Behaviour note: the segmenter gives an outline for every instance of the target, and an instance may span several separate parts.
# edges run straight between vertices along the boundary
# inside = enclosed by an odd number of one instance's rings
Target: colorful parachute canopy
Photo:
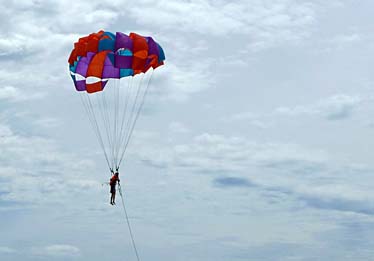
[[[163,50],[160,45],[153,40],[152,37],[146,37],[133,33],[129,35],[119,32],[115,33],[100,31],[97,33],[93,33],[87,36],[81,38],[76,42],[68,60],[70,72],[77,91],[84,91],[91,93],[102,91],[109,79],[117,79],[147,72],[151,67],[154,69],[164,64],[165,56]]]

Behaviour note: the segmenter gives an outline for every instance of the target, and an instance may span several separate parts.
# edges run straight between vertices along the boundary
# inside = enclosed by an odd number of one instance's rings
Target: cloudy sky
[[[80,37],[99,30],[133,32],[151,36],[164,47],[167,59],[165,65],[155,71],[146,104],[136,127],[121,174],[128,210],[141,260],[214,261],[265,260],[373,260],[374,256],[374,166],[372,159],[374,144],[374,78],[372,73],[374,66],[373,2],[348,0],[244,0],[224,1],[198,0],[182,1],[160,0],[43,1],[33,0],[11,1],[1,0],[0,32],[0,260],[136,260],[122,208],[109,206],[108,186],[102,186],[109,176],[104,158],[68,73],[67,61],[73,42]]]

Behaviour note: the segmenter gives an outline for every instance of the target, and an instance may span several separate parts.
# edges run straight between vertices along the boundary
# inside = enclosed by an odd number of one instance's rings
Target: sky
[[[109,204],[109,188],[105,185],[110,175],[100,148],[69,75],[67,60],[74,43],[78,38],[99,30],[150,35],[163,47],[166,55],[165,65],[155,70],[146,101],[127,151],[125,163],[121,166],[121,177],[127,209],[141,260],[211,261],[268,260],[374,260],[374,165],[373,160],[374,102],[374,33],[372,29],[374,2],[346,0],[232,0],[149,1],[90,0],[76,1],[0,0],[0,195],[0,261],[55,260],[136,260],[123,211],[119,204],[115,208]]]

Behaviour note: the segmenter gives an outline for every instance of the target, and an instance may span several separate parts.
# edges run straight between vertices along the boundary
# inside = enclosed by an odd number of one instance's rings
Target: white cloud
[[[336,95],[320,103],[319,108],[320,106],[320,111],[325,113],[327,118],[331,120],[337,119],[341,119],[349,117],[353,113],[354,109],[361,105],[364,100],[361,97],[357,96],[340,95]]]
[[[232,115],[228,117],[221,119],[225,122],[232,122],[239,121],[246,124],[253,126],[257,128],[264,129],[270,128],[273,124],[273,123],[270,119],[269,120],[267,115],[255,114],[257,113],[251,112],[241,112]]]
[[[12,248],[4,246],[0,246],[0,254],[12,254],[16,252],[16,250]]]
[[[7,99],[11,100],[15,100],[19,99],[22,95],[20,91],[16,88],[12,86],[7,86],[0,88],[0,100],[7,100]]]
[[[190,131],[190,129],[181,122],[174,121],[176,122],[171,122],[168,127],[169,131],[171,131],[173,133],[189,133]]]
[[[134,20],[148,28],[153,28],[156,32],[161,29],[167,31],[167,35],[173,35],[172,42],[177,38],[183,38],[185,43],[191,42],[191,32],[195,33],[195,38],[194,42],[197,43],[205,36],[209,35],[214,43],[210,45],[216,45],[216,37],[231,37],[222,41],[233,39],[228,45],[235,46],[233,50],[221,52],[225,56],[229,56],[238,51],[242,53],[254,52],[287,43],[297,43],[310,36],[311,32],[311,27],[315,21],[317,5],[304,1],[294,1],[287,0],[265,1],[254,0],[248,1],[230,1],[232,2],[201,0],[178,2],[179,3],[163,0],[152,4],[147,0],[137,1],[137,5],[129,5],[126,14],[129,14]],[[238,60],[236,62],[241,66],[246,65]],[[153,19],[153,14],[157,14],[157,19]],[[225,59],[231,62],[231,59]]]
[[[371,169],[366,167],[360,167],[350,164],[339,166],[331,159],[329,153],[321,150],[310,149],[294,144],[259,143],[250,141],[242,137],[228,137],[221,135],[205,133],[192,138],[189,143],[181,144],[168,143],[163,145],[157,143],[158,137],[150,135],[142,137],[143,146],[137,145],[139,156],[142,162],[151,166],[176,171],[192,171],[196,173],[211,174],[215,181],[223,176],[237,179],[247,187],[256,187],[262,190],[290,195],[312,207],[374,215],[374,205],[370,202],[374,201],[374,194],[366,182],[371,182]],[[154,144],[155,147],[146,146],[145,144]]]
[[[212,34],[220,34],[223,32],[228,32],[237,28],[241,28],[245,25],[243,22],[225,14],[230,11],[226,8],[218,3],[217,7],[206,1],[199,1],[179,2],[161,1],[151,4],[146,0],[144,1],[138,1],[138,5],[129,8],[130,13],[139,23],[148,24],[152,23],[153,26],[160,27],[165,27],[169,29],[179,28],[183,31],[206,32]],[[157,13],[158,19],[150,19],[151,15]]]
[[[351,96],[343,94],[338,94],[325,99],[318,102],[314,104],[308,105],[301,105],[293,107],[280,107],[275,110],[275,114],[291,116],[310,115],[315,115],[324,117],[330,120],[336,120],[345,119],[351,116],[355,109],[362,105],[367,99],[359,96]]]
[[[350,33],[352,34],[347,34],[337,35],[332,38],[331,41],[338,44],[349,44],[357,42],[358,42],[363,39],[362,38],[359,34],[355,33]]]
[[[58,33],[69,34],[73,31],[77,31],[85,33],[98,30],[107,27],[115,22],[119,14],[118,10],[122,10],[123,6],[121,1],[90,1],[86,0],[72,3],[71,1],[24,1],[24,3],[18,3],[4,5],[4,13],[8,27],[8,32],[16,31],[31,39],[38,39],[35,29],[38,33],[42,30],[50,33],[47,38],[45,35],[38,35],[47,39],[51,34]]]
[[[268,166],[273,164],[290,163],[293,165],[299,162],[303,164],[310,163],[323,163],[327,158],[326,153],[319,151],[308,151],[299,146],[291,144],[259,143],[249,141],[242,137],[227,137],[219,135],[204,133],[193,138],[190,143],[186,144],[168,145],[162,149],[162,147],[148,148],[140,151],[140,156],[142,160],[156,166],[160,166],[172,168],[185,168],[197,171],[207,172],[224,171],[242,171],[254,166]],[[147,143],[152,145],[152,142]]]
[[[153,81],[157,84],[157,88],[150,88],[150,94],[163,100],[170,100],[180,102],[184,102],[192,95],[205,90],[212,86],[215,82],[214,78],[212,77],[209,69],[211,65],[211,61],[205,61],[197,64],[189,63],[182,65],[175,65],[169,62],[166,66],[162,67],[156,71],[157,75]]]
[[[20,35],[15,35],[14,37],[10,38],[4,38],[0,39],[0,57],[3,56],[18,55],[22,55],[25,50],[29,48],[28,43],[30,43],[26,38]]]
[[[59,14],[55,19],[55,25],[57,30],[64,33],[69,33],[73,30],[85,34],[94,31],[107,28],[115,23],[120,14],[119,11],[123,9],[123,5],[120,4],[119,1],[108,1],[102,2],[96,1],[84,1],[74,2],[74,8],[71,8],[72,3],[68,1],[58,1],[57,6],[58,7],[57,11]]]
[[[28,100],[40,99],[40,98],[44,97],[45,93],[39,92],[41,93],[32,93],[26,92],[26,91],[19,88],[17,88],[13,86],[3,86],[5,87],[0,87],[0,100],[3,100],[13,102],[20,102]]]
[[[359,48],[360,45],[366,40],[371,41],[367,39],[364,38],[368,38],[367,37],[356,32],[353,32],[349,33],[344,33],[340,34],[332,35],[325,39],[321,39],[320,41],[317,41],[318,46],[316,53],[328,53],[336,51],[347,51],[347,49],[352,48]]]
[[[346,30],[345,30],[341,33],[338,33],[329,35],[313,42],[314,47],[311,49],[315,54],[320,55],[327,55],[331,53],[342,52],[353,52],[360,48],[364,48],[365,44],[371,41],[368,35],[361,32],[356,32],[354,29],[352,33]]]
[[[332,96],[322,99],[313,103],[293,106],[282,106],[278,107],[273,110],[266,113],[261,113],[246,111],[236,113],[222,119],[225,122],[239,122],[257,127],[263,129],[274,127],[275,123],[280,120],[280,116],[296,117],[305,116],[315,116],[329,120],[343,120],[352,117],[355,111],[358,111],[372,99],[370,95],[364,97],[361,95],[357,95],[337,94]]]
[[[0,125],[0,137],[4,137],[13,135],[13,133],[9,127],[10,126],[4,125]]]
[[[61,152],[55,141],[49,139],[36,136],[27,136],[14,133],[9,125],[2,124],[0,127],[0,146],[1,150],[0,157],[0,174],[2,187],[6,188],[5,194],[0,195],[0,202],[27,203],[31,206],[35,204],[44,204],[50,202],[63,202],[69,197],[74,197],[74,193],[82,193],[79,191],[83,188],[91,191],[100,188],[99,182],[95,181],[93,176],[85,177],[83,175],[82,169],[93,172],[95,164],[91,161],[82,159],[78,159],[72,154]],[[44,196],[46,192],[50,195],[48,197]]]
[[[261,180],[259,184],[261,184],[267,189],[289,194],[304,202],[309,206],[327,210],[351,212],[361,214],[374,215],[374,194],[369,184],[373,182],[372,173],[374,169],[359,167],[348,163],[343,166],[335,166],[330,162],[322,168],[315,169],[301,176],[299,172],[294,175],[287,175],[281,176],[278,172],[266,177],[272,181]]]
[[[255,0],[243,2],[239,1],[230,2],[218,1],[214,2],[205,0],[182,2],[159,1],[150,5],[148,0],[139,1],[136,6],[129,6],[129,13],[140,23],[160,28],[176,29],[189,32],[197,32],[203,34],[222,35],[236,33],[242,34],[247,33],[252,35],[256,42],[285,37],[298,38],[302,33],[301,29],[313,22],[314,18],[313,6],[308,3],[281,0],[273,1],[261,1]],[[158,19],[151,19],[156,12]]]
[[[50,245],[43,247],[34,247],[32,251],[34,255],[46,256],[53,257],[72,257],[79,256],[81,252],[80,249],[74,246],[65,244],[53,244],[55,245]]]
[[[40,118],[34,121],[34,123],[40,127],[43,128],[53,128],[57,127],[61,125],[61,123],[58,119],[52,118]]]

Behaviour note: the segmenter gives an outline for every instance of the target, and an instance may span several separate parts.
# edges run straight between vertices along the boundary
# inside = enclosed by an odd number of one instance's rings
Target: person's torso
[[[118,178],[115,176],[113,176],[110,180],[110,184],[111,186],[115,186],[117,181],[118,181]]]

